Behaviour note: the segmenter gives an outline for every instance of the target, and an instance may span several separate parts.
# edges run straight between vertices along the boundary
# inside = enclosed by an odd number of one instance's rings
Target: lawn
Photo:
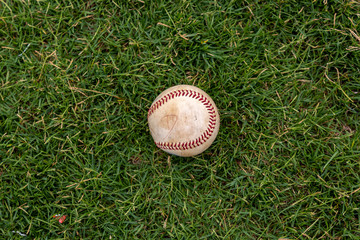
[[[360,239],[360,2],[352,0],[274,1],[218,1],[160,0],[64,1],[0,0],[0,239]],[[169,155],[155,146],[147,125],[147,111],[157,95],[167,88],[179,84],[194,85],[206,91],[216,103],[221,117],[220,131],[213,145],[202,154],[187,158]],[[55,215],[67,216],[61,224]]]

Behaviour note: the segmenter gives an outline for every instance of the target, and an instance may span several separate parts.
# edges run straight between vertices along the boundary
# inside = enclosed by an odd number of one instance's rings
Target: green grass
[[[167,239],[360,239],[360,233],[360,21],[360,5],[358,1],[172,1],[125,0],[121,1],[20,1],[0,0],[0,239]],[[193,158],[172,157],[155,147],[147,126],[147,111],[155,97],[163,90],[176,84],[190,84],[202,88],[215,100],[221,115],[220,133],[209,150]],[[55,214],[69,215],[62,225],[54,218]],[[23,238],[16,231],[27,234]]]

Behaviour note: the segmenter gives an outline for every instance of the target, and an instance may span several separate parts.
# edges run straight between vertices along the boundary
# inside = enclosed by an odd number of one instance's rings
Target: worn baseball
[[[171,154],[186,157],[193,156],[201,153],[211,146],[218,133],[220,124],[220,117],[216,105],[209,95],[202,90],[196,87],[188,85],[178,85],[167,89],[158,96],[152,104],[148,112],[148,122],[151,134],[157,147]]]

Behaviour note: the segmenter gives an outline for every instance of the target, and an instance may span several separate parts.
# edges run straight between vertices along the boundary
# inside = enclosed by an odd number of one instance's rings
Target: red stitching
[[[194,140],[186,142],[168,143],[170,142],[154,142],[158,147],[165,150],[183,150],[192,149],[206,142],[210,138],[213,133],[215,129],[216,123],[216,112],[214,107],[211,103],[209,99],[208,99],[203,95],[201,93],[190,90],[177,90],[171,92],[167,94],[161,98],[151,106],[148,112],[148,118],[159,108],[165,103],[172,99],[177,98],[175,97],[185,96],[193,98],[201,102],[206,108],[209,114],[210,119],[207,128],[204,133]]]

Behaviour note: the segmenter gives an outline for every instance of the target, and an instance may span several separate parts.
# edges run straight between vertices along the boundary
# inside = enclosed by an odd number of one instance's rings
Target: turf
[[[360,239],[360,233],[360,107],[360,5],[358,1],[335,0],[331,1],[159,1],[132,0],[116,1],[20,1],[0,0],[0,239],[299,239]],[[169,155],[156,147],[147,128],[147,110],[160,91],[177,84],[196,85],[212,96],[220,111],[221,125],[219,134],[213,145],[202,154],[192,158],[182,158]],[[55,214],[68,215],[63,224],[54,218]]]

